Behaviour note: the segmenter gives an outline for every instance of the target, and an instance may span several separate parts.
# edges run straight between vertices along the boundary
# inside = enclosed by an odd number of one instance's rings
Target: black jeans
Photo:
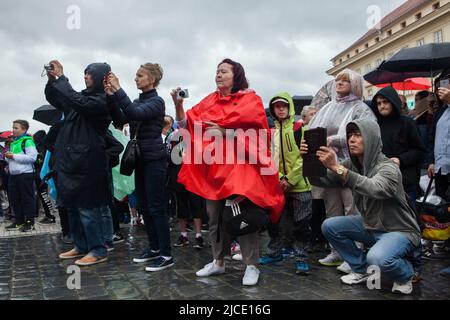
[[[50,199],[50,197],[47,191],[48,187],[47,183],[42,183],[42,181],[38,176],[35,181],[37,190],[38,197],[41,202],[46,217],[53,220],[55,219],[55,217],[52,213],[54,208],[53,204]]]
[[[9,179],[9,190],[10,204],[14,212],[16,224],[22,224],[28,221],[34,224],[34,217],[36,210],[35,183],[34,173],[25,173],[27,174],[11,175]]]
[[[70,235],[70,227],[68,215],[67,208],[59,206],[58,209],[58,211],[60,218],[61,227],[63,236],[67,236]]]
[[[166,179],[166,159],[144,162],[136,169],[135,176],[136,193],[138,200],[138,208],[144,219],[150,249],[154,251],[160,251],[161,256],[171,257],[170,236],[170,230],[169,221],[166,208],[167,203],[165,183]]]

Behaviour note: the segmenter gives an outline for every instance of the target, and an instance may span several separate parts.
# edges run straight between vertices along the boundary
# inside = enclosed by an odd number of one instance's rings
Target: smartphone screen
[[[450,79],[446,78],[448,79],[441,80],[440,83],[440,87],[443,88],[447,88],[449,87]]]

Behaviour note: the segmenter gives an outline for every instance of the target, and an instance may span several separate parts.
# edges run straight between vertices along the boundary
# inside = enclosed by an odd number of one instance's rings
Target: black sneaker
[[[5,230],[8,231],[13,231],[18,230],[24,225],[22,224],[13,223],[5,227]]]
[[[195,244],[192,246],[196,249],[201,250],[203,247],[204,249],[204,242],[203,237],[197,237],[195,240]]]
[[[21,228],[20,226],[20,231],[23,232],[30,232],[34,230],[35,230],[34,223],[30,222],[32,221],[27,221]]]
[[[148,251],[146,251],[138,257],[133,259],[133,262],[138,263],[142,263],[158,259],[159,257],[160,259],[160,254],[158,250],[158,252],[154,252],[150,250]]]
[[[119,233],[117,233],[113,235],[113,243],[116,244],[121,243],[125,241],[125,238]]]
[[[47,217],[44,217],[41,221],[37,222],[40,224],[47,225],[56,223],[55,217],[51,218]]]
[[[182,235],[180,235],[177,241],[174,245],[175,247],[179,247],[188,246],[190,243],[187,237],[185,237]]]
[[[150,266],[149,266],[145,268],[145,271],[152,272],[160,271],[171,267],[174,265],[173,259],[171,258],[167,260],[165,258],[161,257],[159,257],[159,258],[151,262]]]

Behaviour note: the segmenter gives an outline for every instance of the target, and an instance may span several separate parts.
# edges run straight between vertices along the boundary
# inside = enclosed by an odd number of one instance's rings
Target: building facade
[[[382,19],[378,27],[370,30],[362,37],[348,48],[332,59],[333,67],[326,72],[331,76],[335,76],[341,71],[346,68],[352,69],[362,75],[364,75],[377,68],[383,61],[388,59],[400,50],[404,48],[408,48],[433,43],[450,42],[450,0],[409,0]],[[366,82],[364,93],[365,98],[370,100],[379,89]],[[407,91],[403,93],[407,96],[409,105],[412,109],[414,102],[414,96],[415,92]]]

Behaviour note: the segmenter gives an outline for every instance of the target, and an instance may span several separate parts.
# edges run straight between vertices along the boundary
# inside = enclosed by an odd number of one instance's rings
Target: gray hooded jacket
[[[349,169],[347,180],[344,184],[334,172],[329,171],[326,178],[310,180],[312,184],[323,187],[348,187],[352,189],[355,203],[363,218],[365,230],[384,232],[403,232],[415,246],[419,245],[420,239],[420,229],[417,223],[414,212],[408,204],[402,184],[402,177],[399,167],[381,152],[382,148],[380,129],[376,122],[369,120],[356,120],[352,122],[359,128],[363,137],[365,148],[363,166],[359,166],[357,158],[352,157],[341,164]]]

